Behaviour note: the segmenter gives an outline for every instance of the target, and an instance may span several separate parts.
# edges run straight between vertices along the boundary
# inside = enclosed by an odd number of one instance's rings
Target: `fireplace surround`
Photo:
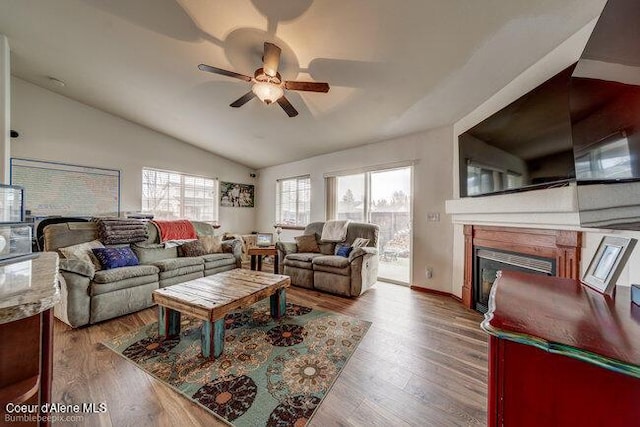
[[[582,244],[582,232],[570,230],[557,230],[494,226],[464,225],[465,249],[464,282],[462,292],[463,303],[467,308],[475,309],[475,298],[482,289],[474,289],[474,277],[478,278],[478,263],[477,253],[481,250],[485,251],[490,261],[498,262],[506,261],[510,269],[526,269],[543,274],[566,278],[579,279],[580,271],[580,255]]]

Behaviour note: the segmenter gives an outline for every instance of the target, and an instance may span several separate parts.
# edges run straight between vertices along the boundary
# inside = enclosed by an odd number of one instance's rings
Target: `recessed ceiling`
[[[450,124],[458,120],[598,15],[606,0],[487,0],[465,1],[437,0],[367,0],[244,0],[224,1],[202,0],[0,0],[0,32],[9,37],[13,75],[100,109],[164,133],[250,167],[261,168]],[[204,63],[250,75],[260,66],[264,40],[282,47],[281,73],[284,79],[326,81],[332,86],[329,94],[290,92],[286,95],[301,115],[289,119],[277,105],[267,106],[254,99],[239,110],[228,105],[249,90],[247,83],[199,71],[196,65]],[[65,88],[50,85],[48,75],[66,82]]]

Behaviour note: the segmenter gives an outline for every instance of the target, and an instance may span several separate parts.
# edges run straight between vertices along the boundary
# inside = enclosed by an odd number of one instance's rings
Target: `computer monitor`
[[[256,245],[259,247],[265,247],[272,246],[273,244],[273,234],[271,233],[257,233],[256,238]]]

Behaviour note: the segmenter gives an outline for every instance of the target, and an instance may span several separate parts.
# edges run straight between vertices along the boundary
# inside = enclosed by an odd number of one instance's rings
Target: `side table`
[[[262,256],[274,256],[274,274],[278,274],[279,267],[279,263],[278,254],[275,246],[270,246],[268,247],[254,247],[248,248],[248,254],[251,258],[251,270],[255,270],[262,271]]]

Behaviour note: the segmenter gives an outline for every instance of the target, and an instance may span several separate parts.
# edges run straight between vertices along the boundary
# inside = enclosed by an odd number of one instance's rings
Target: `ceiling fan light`
[[[256,82],[252,88],[253,93],[262,101],[267,104],[270,104],[276,101],[284,95],[284,91],[282,87],[268,82]]]

